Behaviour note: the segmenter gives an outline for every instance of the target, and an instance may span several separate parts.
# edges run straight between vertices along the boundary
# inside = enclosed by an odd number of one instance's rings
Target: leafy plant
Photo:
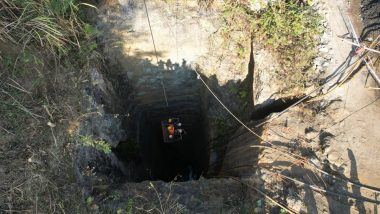
[[[133,200],[134,199],[130,198],[129,197],[128,202],[126,210],[126,213],[128,214],[132,214],[133,212]]]
[[[116,212],[116,214],[132,214],[133,212],[133,198],[128,198],[128,201],[126,209],[118,208]]]
[[[88,198],[87,196],[86,203],[89,207],[90,206],[94,203],[94,198],[92,196],[89,196]]]
[[[245,100],[247,98],[248,94],[249,93],[245,90],[240,90],[239,93],[239,97],[241,100]]]
[[[267,46],[279,52],[278,57],[282,66],[282,71],[278,73],[280,79],[285,79],[287,82],[287,87],[282,87],[292,89],[299,88],[303,88],[305,82],[310,81],[311,77],[309,68],[312,63],[313,58],[315,58],[316,54],[315,46],[317,45],[317,41],[315,37],[322,33],[321,18],[317,12],[312,7],[307,4],[299,4],[299,1],[292,1],[278,1],[269,5],[268,9],[260,15],[259,21],[257,24],[261,37],[265,40]]]
[[[111,199],[116,201],[121,199],[123,195],[122,194],[120,191],[114,191],[110,197],[111,197]]]
[[[103,140],[96,140],[94,139],[90,136],[79,136],[80,142],[85,146],[93,147],[94,148],[99,151],[101,151],[107,154],[109,154],[111,151],[111,147],[108,143]]]

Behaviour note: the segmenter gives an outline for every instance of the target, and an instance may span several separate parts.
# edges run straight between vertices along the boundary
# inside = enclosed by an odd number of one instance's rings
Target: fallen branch
[[[2,92],[10,97],[14,100],[14,102],[18,104],[19,109],[25,112],[26,113],[27,113],[35,119],[38,120],[37,117],[40,118],[45,118],[42,116],[38,115],[34,113],[29,110],[24,106],[15,98],[10,94],[7,92],[3,90],[0,91]]]
[[[373,78],[376,82],[378,85],[379,87],[380,85],[380,78],[378,77],[373,69],[369,64],[366,59],[364,59],[362,60],[366,63],[368,70],[368,71]]]
[[[1,126],[0,127],[0,128],[9,134],[14,135],[14,136],[16,135],[12,132],[8,130]]]

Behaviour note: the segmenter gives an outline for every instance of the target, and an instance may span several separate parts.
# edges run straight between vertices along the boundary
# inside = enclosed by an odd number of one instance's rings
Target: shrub
[[[258,21],[256,27],[260,33],[260,36],[266,38],[266,44],[270,45],[274,48],[297,44],[306,44],[303,46],[313,46],[315,42],[314,36],[319,34],[321,32],[320,23],[320,17],[312,7],[305,4],[301,5],[295,1],[277,1],[269,5],[265,11],[258,15]]]
[[[235,41],[237,44],[237,49],[238,55],[242,53],[240,46],[249,40],[254,40],[272,51],[277,57],[282,67],[281,71],[277,71],[278,78],[283,80],[287,85],[283,88],[289,91],[303,88],[306,83],[311,81],[313,76],[310,67],[317,53],[315,48],[318,42],[315,38],[322,33],[321,17],[311,5],[311,1],[289,0],[279,0],[271,2],[265,7],[259,11],[253,11],[249,9],[249,4],[245,1],[235,1],[231,0],[226,2],[224,9],[223,16],[225,21],[222,30],[222,34],[226,41]]]
[[[282,71],[278,71],[279,79],[285,79],[287,83],[285,88],[297,90],[303,88],[306,83],[311,81],[313,77],[313,71],[309,69],[317,53],[315,48],[318,42],[315,37],[322,33],[321,18],[319,14],[307,3],[302,4],[298,1],[294,0],[288,1],[280,1],[270,4],[266,10],[260,14],[256,26],[260,37],[264,39],[266,46],[276,51],[282,67]]]

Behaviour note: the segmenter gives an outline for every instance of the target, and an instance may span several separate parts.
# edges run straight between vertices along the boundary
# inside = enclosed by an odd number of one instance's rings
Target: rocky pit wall
[[[192,1],[178,5],[154,1],[147,2],[159,60],[157,66],[143,2],[120,0],[120,4],[108,5],[101,9],[98,24],[102,36],[100,40],[106,57],[107,69],[94,66],[90,73],[92,86],[84,91],[86,107],[97,114],[81,124],[80,134],[103,138],[113,147],[113,152],[107,155],[90,147],[79,147],[76,162],[79,180],[86,196],[93,196],[102,207],[91,207],[96,211],[115,210],[128,204],[139,205],[142,211],[152,210],[170,212],[206,212],[210,210],[219,210],[225,212],[247,211],[264,212],[263,198],[237,181],[226,177],[234,176],[267,192],[272,197],[298,212],[319,213],[371,209],[371,203],[348,199],[347,195],[363,196],[373,203],[373,192],[368,192],[309,169],[305,169],[302,164],[270,150],[260,150],[249,146],[261,144],[260,140],[235,122],[197,79],[194,70],[201,72],[203,78],[230,109],[246,122],[251,115],[251,103],[260,104],[265,108],[284,97],[278,96],[279,86],[272,85],[270,71],[275,69],[276,63],[266,50],[253,48],[243,57],[237,57],[233,52],[235,46],[221,47],[221,38],[214,32],[221,25],[217,9],[202,10]],[[379,186],[374,171],[379,164],[371,157],[376,157],[375,142],[379,139],[376,120],[371,119],[370,136],[365,135],[368,122],[357,122],[369,112],[378,117],[378,106],[374,105],[349,120],[330,127],[349,114],[357,111],[358,103],[365,103],[376,97],[361,86],[364,76],[358,75],[352,84],[362,89],[347,93],[349,86],[335,91],[328,96],[293,108],[279,118],[261,128],[253,129],[266,140],[290,152],[309,158],[318,168],[343,175],[355,182],[359,182],[373,186]],[[343,44],[334,37],[347,32],[339,11],[334,2],[322,1],[316,6],[325,16],[327,29],[321,40],[320,57],[316,59],[316,68],[328,76],[346,59],[352,47]],[[189,132],[189,140],[178,146],[165,147],[160,141],[159,121],[171,116],[183,117],[185,127]],[[299,183],[275,176],[274,171],[280,171],[303,182],[323,186],[326,190],[346,196],[326,195],[315,192]],[[138,157],[131,158],[127,156],[131,144],[137,145]],[[187,181],[172,184],[154,180],[172,180],[175,176],[178,181]],[[348,6],[339,0],[338,5],[345,11]],[[246,123],[251,127],[257,126],[259,120]],[[262,119],[273,110],[261,114],[255,119]],[[162,85],[164,85],[168,100],[167,108]],[[242,91],[255,98],[240,97]],[[296,101],[279,106],[283,109]],[[365,159],[363,154],[373,154]]]
[[[85,196],[95,198],[92,209],[99,212],[115,210],[131,202],[141,205],[141,210],[158,209],[164,212],[221,210],[225,211],[262,209],[262,203],[256,204],[251,202],[257,200],[257,196],[236,180],[226,178],[206,179],[202,177],[217,177],[222,166],[228,138],[238,126],[210,94],[197,78],[194,68],[201,72],[202,77],[221,99],[229,102],[231,110],[247,117],[243,110],[247,109],[248,103],[238,95],[243,91],[248,94],[249,88],[245,87],[247,80],[250,53],[244,58],[238,57],[230,50],[222,49],[218,36],[210,41],[210,36],[220,24],[215,11],[200,11],[195,2],[191,2],[177,6],[159,1],[148,2],[149,13],[157,47],[159,63],[157,65],[143,2],[129,1],[120,1],[120,4],[108,5],[103,8],[98,20],[98,29],[102,32],[100,40],[105,56],[107,68],[94,65],[90,68],[91,84],[84,91],[84,107],[94,114],[80,124],[80,135],[103,139],[111,145],[112,151],[109,155],[90,147],[78,146],[76,162],[77,174]],[[160,122],[170,117],[179,117],[187,133],[179,144],[168,145],[163,144]],[[156,180],[171,181],[188,181],[176,184],[162,182]],[[168,200],[160,207],[161,196]],[[160,195],[152,194],[156,189]],[[240,68],[227,73],[234,68]]]

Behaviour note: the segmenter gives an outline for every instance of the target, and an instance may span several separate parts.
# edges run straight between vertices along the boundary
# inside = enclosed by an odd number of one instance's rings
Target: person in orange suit
[[[168,130],[170,140],[171,139],[172,139],[175,133],[175,128],[173,124],[169,124],[167,128]]]

